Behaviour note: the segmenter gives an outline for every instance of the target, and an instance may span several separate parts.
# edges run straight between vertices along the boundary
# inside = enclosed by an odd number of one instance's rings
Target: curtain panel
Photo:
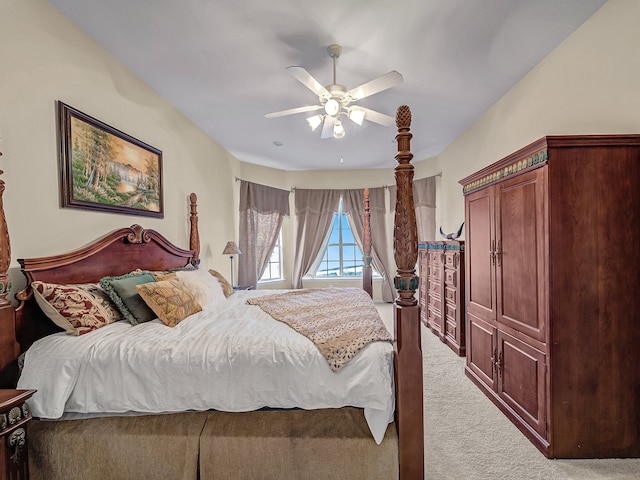
[[[341,191],[335,190],[301,189],[295,188],[295,221],[296,225],[295,246],[296,251],[294,258],[292,281],[292,288],[302,288],[302,277],[309,272],[326,242],[333,216],[339,206]]]
[[[435,239],[435,235],[436,227],[435,223],[436,199],[436,176],[431,176],[413,181],[413,190],[414,202],[416,213],[416,220],[418,236],[418,241],[423,242]],[[391,212],[395,212],[396,196],[397,186],[389,186],[390,196],[390,208]]]
[[[242,253],[239,257],[238,280],[239,285],[246,286],[255,286],[265,270],[281,229],[283,218],[289,216],[289,191],[258,184],[241,180],[239,210],[239,248]]]
[[[385,302],[393,302],[396,294],[393,284],[392,273],[395,269],[395,265],[390,262],[387,245],[387,239],[385,199],[385,187],[369,188],[370,194],[370,219],[372,243],[372,267],[383,277],[382,297]],[[364,189],[342,190],[343,204],[343,209],[346,215],[358,246],[363,250],[364,221]]]

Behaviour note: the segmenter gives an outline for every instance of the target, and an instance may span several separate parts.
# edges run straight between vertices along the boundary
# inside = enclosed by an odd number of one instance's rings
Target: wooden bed
[[[346,408],[327,410],[261,411],[241,413],[191,412],[140,417],[118,417],[50,422],[33,420],[29,423],[29,466],[33,478],[54,478],[53,470],[63,478],[84,478],[82,463],[77,461],[78,456],[84,457],[83,462],[91,462],[92,479],[111,474],[113,478],[242,478],[309,478],[424,479],[423,386],[419,309],[415,295],[418,285],[415,269],[417,258],[417,237],[412,187],[413,174],[409,107],[401,106],[396,116],[398,153],[395,170],[397,197],[394,231],[394,254],[398,269],[394,281],[398,294],[394,307],[394,357],[396,396],[395,422],[390,425],[381,444],[375,445],[358,409]],[[13,351],[0,353],[0,387],[15,388],[17,357],[37,340],[60,330],[43,314],[34,299],[30,284],[37,280],[58,284],[98,282],[102,277],[122,274],[131,265],[143,270],[162,271],[199,263],[199,242],[196,194],[190,194],[190,249],[178,248],[158,232],[135,225],[113,231],[82,248],[61,255],[18,260],[27,281],[27,287],[16,294],[17,309],[7,300],[8,288],[0,292],[0,338],[13,341]],[[4,183],[0,180],[0,284],[7,285],[7,272],[10,261],[9,240],[1,199]],[[365,192],[364,242],[365,266],[363,288],[371,295],[371,238],[368,215],[368,196]],[[166,460],[177,455],[178,459],[169,465]],[[109,450],[96,446],[110,444]],[[133,455],[135,462],[124,458]],[[127,473],[114,474],[119,469]]]

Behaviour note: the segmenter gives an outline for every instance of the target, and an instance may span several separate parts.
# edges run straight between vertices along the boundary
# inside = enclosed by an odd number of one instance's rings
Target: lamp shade
[[[323,115],[316,115],[306,119],[309,125],[313,132],[320,124],[322,124],[323,119]]]
[[[238,247],[236,243],[233,241],[229,241],[226,245],[222,253],[222,254],[233,255],[237,254],[241,254],[241,252]]]
[[[358,125],[362,125],[363,122],[365,118],[365,111],[356,107],[351,107],[348,111],[348,118]]]

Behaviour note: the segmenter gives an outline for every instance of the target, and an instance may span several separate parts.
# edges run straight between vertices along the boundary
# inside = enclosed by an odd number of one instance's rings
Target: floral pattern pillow
[[[97,284],[52,284],[34,280],[31,285],[37,303],[48,318],[71,335],[80,335],[85,334],[109,324],[122,319],[121,315],[109,301],[104,293]]]

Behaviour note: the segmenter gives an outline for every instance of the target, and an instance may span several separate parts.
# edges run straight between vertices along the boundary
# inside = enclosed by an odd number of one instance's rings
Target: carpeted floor
[[[558,460],[547,460],[524,436],[466,377],[463,371],[465,359],[459,357],[423,327],[422,340],[424,362],[425,446],[425,478],[437,480],[623,480],[640,479],[640,459]],[[385,323],[392,330],[393,306],[389,304],[376,304]]]

